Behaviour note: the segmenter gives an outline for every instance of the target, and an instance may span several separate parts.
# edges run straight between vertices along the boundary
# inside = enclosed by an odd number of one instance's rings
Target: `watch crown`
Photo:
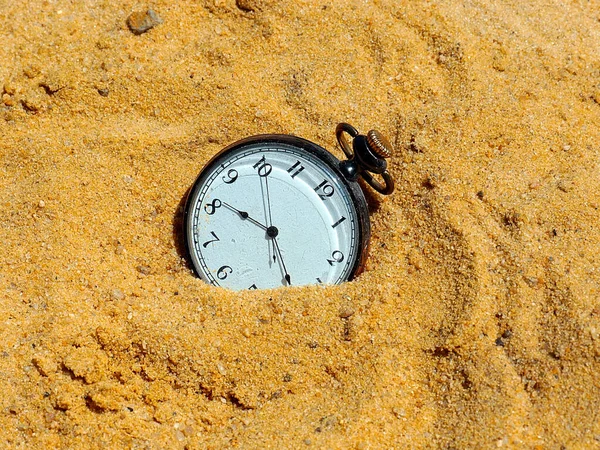
[[[393,147],[391,143],[380,132],[376,130],[369,130],[366,136],[367,144],[371,151],[381,158],[389,158],[393,153]]]

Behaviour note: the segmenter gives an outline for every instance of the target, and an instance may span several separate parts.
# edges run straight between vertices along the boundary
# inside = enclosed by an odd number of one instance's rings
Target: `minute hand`
[[[246,211],[242,211],[232,206],[226,202],[222,202],[226,207],[232,210],[238,214],[242,219],[247,220],[253,223],[261,228],[267,231],[267,227],[254,219],[251,217],[249,215]]]

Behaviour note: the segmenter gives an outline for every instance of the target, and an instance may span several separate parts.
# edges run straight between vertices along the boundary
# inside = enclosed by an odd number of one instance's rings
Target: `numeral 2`
[[[334,259],[327,259],[329,265],[333,266],[335,262],[336,263],[340,263],[344,260],[344,256],[342,252],[338,250],[336,250],[332,252],[332,258]]]

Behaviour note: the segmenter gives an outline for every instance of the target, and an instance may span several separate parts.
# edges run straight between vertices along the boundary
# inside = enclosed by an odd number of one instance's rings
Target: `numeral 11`
[[[286,171],[289,173],[290,173],[291,177],[294,178],[301,172],[305,169],[301,164],[300,161],[298,161]]]

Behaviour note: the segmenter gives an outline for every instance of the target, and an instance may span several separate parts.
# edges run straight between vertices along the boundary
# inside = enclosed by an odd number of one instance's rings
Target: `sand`
[[[143,3],[110,1],[17,0],[0,2],[0,321],[0,446],[7,448],[535,448],[600,449],[600,213],[600,6],[597,2],[531,2],[323,1],[221,0]],[[358,279],[340,286],[284,288],[270,291],[233,292],[209,286],[193,276],[181,246],[181,207],[185,194],[204,164],[226,144],[256,133],[291,133],[312,140],[341,156],[334,137],[335,124],[345,120],[364,132],[374,127],[389,137],[397,149],[389,166],[398,186],[392,197],[369,196],[373,234],[367,268]],[[163,22],[136,35],[127,26],[127,16],[150,7]]]

